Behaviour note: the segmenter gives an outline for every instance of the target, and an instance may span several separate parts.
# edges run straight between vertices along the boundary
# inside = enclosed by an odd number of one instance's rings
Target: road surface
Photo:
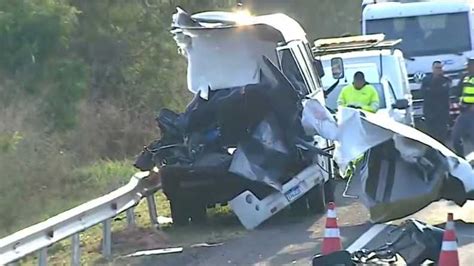
[[[135,259],[131,264],[136,265],[249,265],[265,266],[270,265],[311,265],[311,257],[319,252],[323,234],[325,220],[324,216],[311,216],[298,219],[277,219],[277,221],[271,221],[254,231],[247,232],[244,236],[226,241],[222,246],[206,248],[199,248],[185,249],[183,253],[157,256],[150,256]],[[439,202],[433,204],[411,217],[433,225],[445,223],[447,212],[453,212],[456,219],[463,219],[471,224],[456,220],[456,227],[459,240],[459,249],[461,265],[470,265],[474,259],[474,202],[468,202],[462,209],[448,202]],[[368,212],[359,202],[350,199],[339,197],[336,201],[339,226],[340,226],[343,245],[346,249],[357,240],[359,244],[369,237],[366,231],[375,232],[371,224],[367,222],[368,218]]]

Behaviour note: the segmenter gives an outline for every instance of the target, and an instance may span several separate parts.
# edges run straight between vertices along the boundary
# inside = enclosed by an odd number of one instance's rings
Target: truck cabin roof
[[[268,58],[274,65],[278,65],[276,49],[279,44],[297,40],[306,41],[306,34],[301,26],[293,19],[283,14],[276,14],[261,16],[251,16],[242,12],[238,13],[226,12],[207,12],[190,15],[178,7],[177,13],[173,15],[172,32],[175,40],[188,59],[188,89],[195,94],[200,93],[201,97],[206,98],[206,93],[211,90],[239,87],[252,84],[258,84],[260,80],[260,67],[262,66],[264,57]]]

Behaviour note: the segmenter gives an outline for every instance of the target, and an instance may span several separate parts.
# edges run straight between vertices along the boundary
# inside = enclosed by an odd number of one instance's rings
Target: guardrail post
[[[154,194],[151,194],[147,196],[147,202],[150,219],[151,222],[153,226],[157,229],[159,229],[159,225],[157,217],[157,213],[156,204],[154,196]]]
[[[48,256],[47,252],[47,248],[44,248],[39,251],[38,264],[40,266],[46,266],[47,264],[47,260]]]
[[[111,219],[108,219],[103,222],[103,239],[102,252],[103,256],[107,259],[111,259],[112,253],[111,247],[112,243],[111,238]]]
[[[135,225],[136,224],[135,217],[134,208],[129,208],[129,210],[128,208],[126,212],[127,222],[128,226],[131,227]]]
[[[74,266],[80,266],[81,262],[80,256],[81,258],[80,243],[80,234],[78,233],[76,234],[74,234],[71,239],[71,247],[72,251],[71,258],[71,265]]]

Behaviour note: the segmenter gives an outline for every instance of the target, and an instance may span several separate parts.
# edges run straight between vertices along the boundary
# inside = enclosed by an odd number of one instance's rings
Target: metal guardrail
[[[71,265],[80,265],[80,233],[99,223],[103,223],[103,230],[102,253],[105,258],[111,258],[112,254],[111,227],[112,218],[124,212],[127,212],[127,220],[130,226],[135,223],[134,208],[143,198],[147,197],[148,208],[151,221],[154,226],[158,228],[157,213],[154,193],[161,188],[159,176],[156,172],[139,172],[134,175],[126,185],[108,194],[85,203],[42,222],[17,232],[4,238],[0,239],[0,265],[14,264],[24,257],[35,252],[39,252],[38,259],[38,264],[42,266],[47,265],[47,255],[48,247],[58,242],[67,238],[71,238]]]

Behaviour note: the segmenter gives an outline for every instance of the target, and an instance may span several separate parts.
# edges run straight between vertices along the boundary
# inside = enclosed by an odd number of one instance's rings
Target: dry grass
[[[104,106],[105,110],[100,111],[106,115],[97,115],[97,119],[90,118],[91,112],[81,113],[81,123],[77,130],[70,132],[66,136],[34,129],[39,126],[29,122],[35,120],[37,106],[33,103],[22,108],[15,104],[0,106],[0,237],[24,227],[40,221],[90,199],[101,195],[127,182],[134,171],[131,160],[127,160],[126,154],[133,154],[131,150],[139,151],[141,146],[146,143],[146,139],[151,137],[150,133],[146,134],[146,129],[139,130],[138,122],[128,123],[133,119],[124,115],[109,106]],[[115,153],[121,161],[111,161],[109,154]],[[112,134],[121,127],[125,128],[120,133]],[[13,209],[12,206],[21,206]]]
[[[131,166],[131,155],[135,154],[156,135],[151,112],[143,112],[150,115],[141,117],[108,103],[97,105],[82,103],[78,115],[78,124],[75,129],[65,133],[52,132],[44,125],[40,123],[41,95],[32,96],[22,92],[14,83],[14,82],[1,78],[0,86],[0,237],[47,218],[90,199],[101,195],[119,186],[128,180],[135,170]]]
[[[109,103],[102,103],[99,105],[94,105],[83,103],[79,109],[79,118],[77,127],[67,135],[66,140],[68,149],[73,153],[78,155],[80,160],[88,162],[104,158],[122,160],[130,157],[131,154],[138,154],[142,147],[147,144],[158,135],[153,118],[153,113],[149,112],[144,112],[144,114],[135,114]]]

